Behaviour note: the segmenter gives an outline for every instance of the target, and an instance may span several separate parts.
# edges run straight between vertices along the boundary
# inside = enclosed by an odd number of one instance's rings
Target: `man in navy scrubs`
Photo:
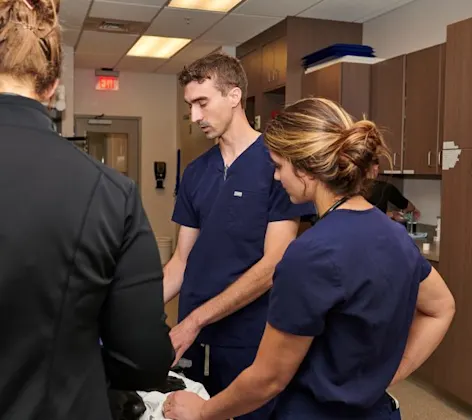
[[[176,251],[164,271],[164,298],[167,303],[180,292],[179,307],[179,324],[171,330],[171,337],[178,359],[184,355],[192,361],[192,368],[187,372],[189,377],[204,384],[208,391],[214,395],[224,389],[246,368],[253,363],[267,319],[268,292],[272,285],[273,272],[290,242],[296,237],[300,217],[315,214],[313,204],[293,205],[279,182],[274,180],[274,167],[260,134],[250,126],[244,111],[247,89],[247,78],[239,60],[224,54],[216,53],[199,60],[183,70],[179,77],[180,84],[185,88],[185,100],[190,106],[192,121],[198,124],[208,138],[218,140],[218,144],[188,165],[184,173],[172,220],[181,226]],[[268,419],[271,408],[269,404],[244,419]]]

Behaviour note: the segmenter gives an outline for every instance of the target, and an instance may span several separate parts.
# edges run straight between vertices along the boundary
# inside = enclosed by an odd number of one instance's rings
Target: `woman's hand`
[[[203,405],[205,404],[205,400],[200,397],[196,394],[183,391],[172,393],[165,401],[163,407],[163,414],[166,419],[179,420],[201,420],[202,416]]]

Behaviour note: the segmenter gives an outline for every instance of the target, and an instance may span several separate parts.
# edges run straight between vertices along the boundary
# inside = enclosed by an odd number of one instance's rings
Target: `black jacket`
[[[152,389],[166,379],[174,354],[168,334],[163,305],[162,269],[155,240],[135,185],[131,180],[90,158],[54,132],[46,110],[40,103],[20,96],[0,95],[0,320],[0,420],[110,420],[111,416],[107,395],[107,384],[114,388],[137,390]]]

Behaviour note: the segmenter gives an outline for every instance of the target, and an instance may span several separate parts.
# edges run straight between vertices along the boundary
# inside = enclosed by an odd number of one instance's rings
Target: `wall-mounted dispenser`
[[[154,173],[156,181],[156,189],[164,189],[164,185],[163,185],[166,175],[166,163],[164,162],[156,162],[158,161],[154,162]]]

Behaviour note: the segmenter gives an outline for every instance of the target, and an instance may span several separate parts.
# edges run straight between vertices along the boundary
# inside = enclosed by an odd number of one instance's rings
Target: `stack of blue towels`
[[[374,51],[372,47],[366,45],[352,44],[334,44],[310,54],[302,58],[302,66],[306,69],[320,64],[329,61],[343,57],[348,55],[352,56],[371,57],[375,57]]]

